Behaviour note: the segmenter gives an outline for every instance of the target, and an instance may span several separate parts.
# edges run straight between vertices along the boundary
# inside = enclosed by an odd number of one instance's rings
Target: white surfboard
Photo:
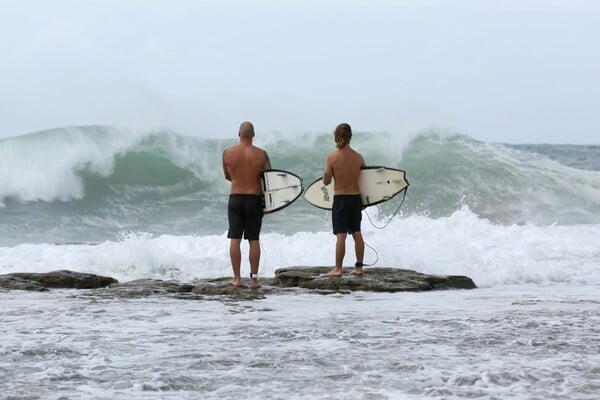
[[[290,205],[299,197],[303,190],[302,180],[299,176],[287,171],[272,169],[274,170],[264,171],[261,178],[264,198],[264,213],[271,213],[282,209]]]
[[[404,171],[396,169],[383,167],[366,167],[361,170],[359,178],[359,185],[363,206],[367,207],[375,205],[389,200],[406,189],[409,185]],[[308,202],[317,207],[332,210],[334,191],[334,185],[333,178],[331,183],[327,186],[323,184],[322,177],[311,184],[304,193],[304,197]]]

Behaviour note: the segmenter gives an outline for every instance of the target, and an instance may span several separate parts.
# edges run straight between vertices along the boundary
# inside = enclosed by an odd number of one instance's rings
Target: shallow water
[[[385,294],[363,293],[327,296],[303,293],[271,296],[258,301],[186,300],[159,297],[139,299],[116,299],[98,296],[92,292],[64,290],[46,293],[0,292],[0,388],[3,398],[76,399],[187,399],[260,398],[270,399],[319,398],[367,399],[472,398],[551,398],[594,399],[600,390],[600,297],[597,286],[559,284],[553,286],[527,285],[460,291]]]

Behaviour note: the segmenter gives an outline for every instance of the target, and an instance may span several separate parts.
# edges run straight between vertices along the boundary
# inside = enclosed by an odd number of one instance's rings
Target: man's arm
[[[226,180],[231,181],[231,177],[227,168],[225,161],[225,155],[227,150],[226,149],[223,153],[222,158],[222,164],[224,175]]]
[[[326,161],[326,166],[323,178],[323,181],[324,185],[329,185],[331,182],[333,175],[333,169],[331,161],[331,156],[329,156]]]
[[[264,171],[267,171],[272,169],[271,162],[270,164],[270,159],[267,152],[265,150],[264,152],[265,158],[265,162],[263,168]]]

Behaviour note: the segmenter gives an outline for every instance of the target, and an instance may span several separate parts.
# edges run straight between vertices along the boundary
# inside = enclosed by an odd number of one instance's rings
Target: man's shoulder
[[[234,152],[238,149],[239,145],[235,145],[227,148],[223,151],[223,155],[227,154],[228,153]]]
[[[268,157],[266,150],[257,146],[252,145],[251,150],[253,155],[256,156],[261,156],[263,155]]]
[[[361,153],[352,148],[350,148],[351,152],[355,157],[360,158],[362,159],[363,157]]]

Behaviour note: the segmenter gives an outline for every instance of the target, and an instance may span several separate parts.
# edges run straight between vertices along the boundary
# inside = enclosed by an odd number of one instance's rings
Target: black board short
[[[344,233],[349,233],[360,232],[361,228],[362,213],[362,202],[360,194],[350,194],[346,195],[334,195],[332,211],[333,234]]]
[[[263,201],[262,196],[249,194],[233,194],[229,196],[228,211],[229,229],[227,237],[231,239],[241,239],[243,234],[245,240],[259,240],[259,236],[261,228],[263,215]]]

